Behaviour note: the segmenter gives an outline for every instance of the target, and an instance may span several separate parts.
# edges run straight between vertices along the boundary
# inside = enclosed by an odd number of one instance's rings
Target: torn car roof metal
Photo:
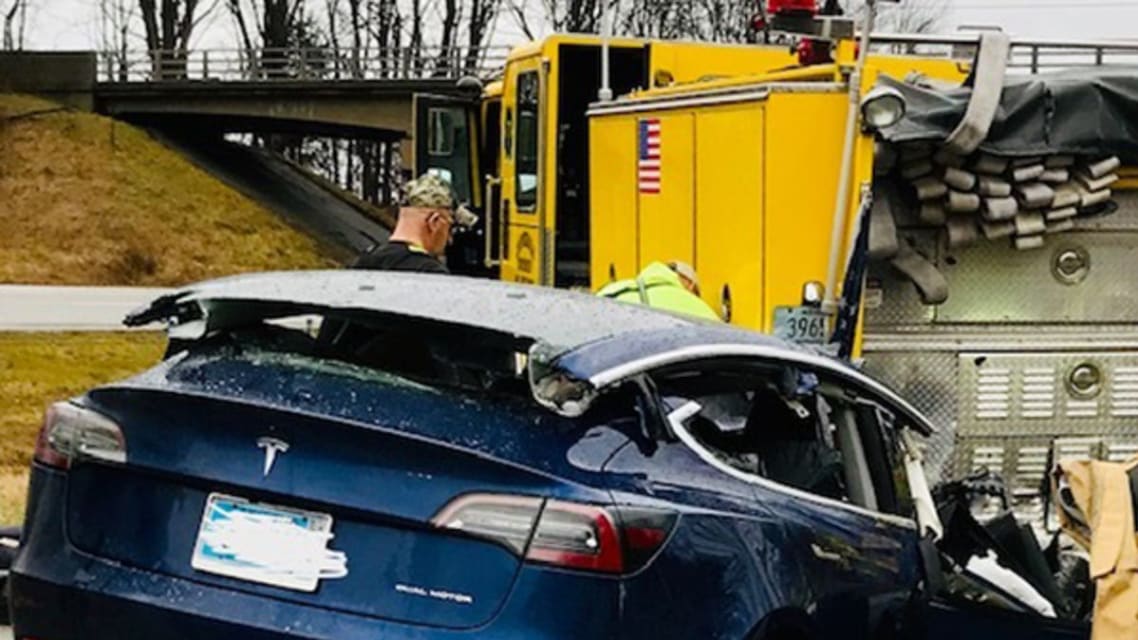
[[[392,322],[421,321],[473,328],[515,338],[531,348],[530,379],[538,402],[556,411],[568,410],[542,398],[537,388],[552,374],[578,383],[580,392],[601,391],[619,382],[662,367],[717,358],[754,358],[780,365],[812,368],[858,384],[885,402],[903,409],[912,428],[927,435],[935,430],[928,420],[894,392],[843,362],[765,335],[580,293],[481,279],[411,273],[346,270],[282,272],[242,275],[190,285],[126,316],[127,326],[140,326],[158,321],[167,321],[172,338],[197,339],[220,331],[276,319],[335,310],[390,318]],[[587,399],[568,412],[579,413],[588,409]]]
[[[255,321],[293,316],[308,310],[351,310],[405,318],[468,326],[551,345],[562,351],[596,340],[642,330],[688,327],[698,322],[634,305],[623,304],[585,294],[483,279],[412,273],[353,270],[276,272],[236,276],[190,285],[128,315],[124,322],[130,327],[168,320],[172,325],[201,321],[201,335]]]

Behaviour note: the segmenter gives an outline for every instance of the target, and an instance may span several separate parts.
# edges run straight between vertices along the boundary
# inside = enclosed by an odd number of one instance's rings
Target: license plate
[[[332,517],[328,514],[250,502],[244,499],[215,493],[208,496],[191,563],[195,570],[288,589],[310,592],[315,591],[321,579],[340,578],[347,575],[347,558],[343,553],[327,548],[332,536]]]
[[[830,338],[829,332],[830,316],[816,307],[776,307],[774,317],[774,335],[781,339],[800,344],[825,344]]]

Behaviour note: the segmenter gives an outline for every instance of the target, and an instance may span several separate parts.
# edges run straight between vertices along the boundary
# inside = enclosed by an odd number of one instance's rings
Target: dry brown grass
[[[4,434],[0,442],[0,524],[16,524],[22,517],[25,497],[26,475],[44,410],[50,403],[71,397],[91,387],[125,377],[145,369],[158,361],[163,353],[165,335],[155,332],[123,333],[0,333],[0,433]]]
[[[53,104],[35,98],[0,94],[0,220],[5,226],[0,238],[0,282],[14,283],[169,286],[232,273],[264,270],[333,267],[333,261],[319,252],[316,242],[280,221],[270,211],[218,181],[138,129],[100,116],[71,111],[12,118],[29,112],[53,108]]]

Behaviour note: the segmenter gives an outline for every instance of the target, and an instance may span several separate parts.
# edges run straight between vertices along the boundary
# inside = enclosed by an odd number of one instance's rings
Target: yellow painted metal
[[[792,83],[779,83],[764,96],[733,104],[693,103],[659,112],[647,103],[644,110],[597,115],[592,118],[593,141],[604,141],[594,148],[591,159],[593,180],[592,216],[597,227],[592,246],[593,287],[607,283],[610,265],[616,265],[621,278],[655,260],[690,259],[701,276],[704,298],[714,309],[722,309],[727,286],[734,323],[764,331],[772,330],[775,307],[800,305],[804,284],[825,279],[829,255],[828,248],[837,186],[848,94],[834,84],[803,91]],[[634,153],[639,120],[658,117],[661,123],[663,167],[661,194],[641,194],[621,185],[635,169],[635,157],[617,152],[617,145],[624,144]],[[872,176],[872,136],[859,136],[855,160],[855,186]],[[624,217],[619,227],[608,212],[637,210],[639,217],[635,257],[625,234],[632,224]],[[858,202],[851,200],[847,227],[852,233]]]
[[[764,275],[765,307],[761,324],[754,327],[764,331],[771,331],[775,307],[801,305],[804,284],[808,282],[825,282],[829,258],[829,246],[841,166],[848,94],[840,91],[824,93],[806,92],[772,94],[767,104],[765,150],[765,271]],[[863,177],[855,172],[854,185]]]
[[[469,156],[471,183],[471,205],[477,208],[484,207],[483,192],[481,160],[478,145],[470,144]],[[467,114],[467,131],[481,131],[484,118],[481,114],[470,111]]]
[[[599,288],[612,281],[634,277],[638,271],[637,236],[637,222],[638,218],[637,191],[638,132],[635,119],[630,118],[614,118],[595,122],[590,128],[590,147],[594,160],[590,164],[590,252],[598,258],[590,262],[590,280],[594,289]]]
[[[661,189],[659,193],[641,193],[638,184],[636,206],[638,213],[638,245],[639,269],[654,261],[678,260],[691,263],[694,250],[694,195],[696,186],[694,179],[694,116],[690,112],[645,113],[640,117],[659,119],[661,131]]]
[[[723,307],[725,289],[729,291],[733,323],[770,332],[776,307],[799,305],[805,283],[825,280],[848,96],[843,83],[856,58],[853,42],[838,45],[835,64],[800,68],[787,50],[779,48],[660,42],[617,38],[612,47],[649,47],[649,76],[671,81],[621,100],[631,111],[594,116],[590,121],[590,277],[593,288],[631,276],[653,260],[685,260],[694,263],[702,278],[704,299],[717,310]],[[539,284],[553,284],[553,241],[557,227],[557,159],[558,94],[561,44],[600,46],[597,36],[558,35],[513,50],[501,86],[487,86],[486,97],[502,96],[502,134],[516,146],[516,132],[507,131],[516,112],[517,74],[536,70],[541,77],[538,203],[530,212],[516,208],[516,166],[512,154],[503,152],[500,164],[506,227],[501,278]],[[968,69],[953,60],[872,54],[860,87],[864,96],[880,73],[900,78],[915,72],[946,81],[962,81]],[[662,188],[659,194],[640,194],[637,183],[638,121],[652,116],[662,123]],[[872,179],[874,145],[872,136],[862,134],[855,145],[852,191],[845,222],[847,250],[851,247],[862,184]],[[752,88],[769,88],[769,94],[725,105],[718,97]],[[658,98],[682,98],[683,106],[654,104]]]
[[[1117,191],[1127,191],[1138,190],[1138,167],[1123,167],[1119,172],[1120,180],[1111,187]]]
[[[766,104],[757,102],[708,108],[696,112],[696,229],[694,265],[701,280],[703,299],[717,311],[729,308],[731,323],[756,328],[763,326],[764,289],[763,282],[764,258],[763,225],[764,193],[763,166],[765,158],[764,129]]]
[[[735,91],[776,82],[835,81],[840,68],[836,65],[816,65],[816,66],[788,69],[758,74],[711,79],[689,84],[681,84],[639,92],[630,97],[630,100],[645,100],[663,97],[687,96],[696,97],[709,93]]]
[[[518,140],[516,125],[518,118],[518,76],[528,73],[537,73],[540,80],[545,73],[540,56],[532,56],[528,58],[514,60],[507,67],[503,82],[502,113],[503,150],[499,164],[502,181],[501,194],[503,205],[500,209],[505,240],[499,276],[504,280],[538,284],[542,282],[545,239],[542,222],[544,212],[543,199],[546,189],[541,179],[537,182],[538,195],[533,208],[518,208],[517,177],[517,162]],[[538,130],[550,117],[544,90],[545,82],[540,81]],[[542,175],[543,166],[538,162],[538,176]],[[539,139],[539,151],[544,148]]]
[[[506,250],[501,264],[502,280],[530,284],[539,284],[541,279],[542,259],[542,235],[538,226],[526,224],[510,224],[506,232]]]
[[[751,75],[797,66],[797,58],[787,46],[734,45],[665,41],[651,42],[651,52],[648,77],[655,79],[662,75],[670,76],[676,83],[684,83],[723,76],[732,77]]]

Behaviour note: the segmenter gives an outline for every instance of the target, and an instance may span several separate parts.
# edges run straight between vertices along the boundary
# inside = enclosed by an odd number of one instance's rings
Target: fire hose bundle
[[[1113,184],[1119,180],[1120,159],[1115,156],[1100,158],[1065,155],[1010,157],[981,152],[963,156],[925,144],[907,144],[900,149],[895,170],[883,180],[879,180],[870,220],[870,258],[888,261],[915,284],[925,304],[936,305],[948,300],[948,282],[928,258],[900,241],[897,227],[941,229],[949,249],[961,249],[983,241],[1003,241],[1020,251],[1042,248],[1046,236],[1074,230],[1077,217],[1098,214],[1111,208]]]
[[[1138,141],[1130,124],[1138,107],[1138,74],[1132,69],[1107,68],[1015,77],[1006,74],[1011,42],[1005,34],[984,34],[969,78],[963,86],[947,86],[917,75],[902,82],[883,77],[877,82],[903,96],[908,112],[898,123],[879,132],[874,205],[870,215],[869,258],[887,261],[915,284],[924,304],[939,305],[948,299],[948,282],[931,259],[899,238],[897,227],[941,229],[948,249],[961,249],[980,242],[1005,242],[1018,251],[1044,248],[1047,236],[1074,230],[1078,218],[1114,210],[1113,193],[1122,166],[1138,164]]]
[[[1076,216],[1102,211],[1112,198],[1111,186],[1118,180],[1119,158],[1078,158],[1068,155],[1010,158],[980,152],[968,157],[957,156],[942,150],[934,153],[926,148],[924,158],[919,147],[901,152],[910,158],[900,166],[900,174],[908,183],[918,208],[917,223],[921,226],[945,228],[949,248],[964,248],[984,238],[991,241],[1009,239],[1017,250],[1037,249],[1044,245],[1044,235],[1073,230]]]

